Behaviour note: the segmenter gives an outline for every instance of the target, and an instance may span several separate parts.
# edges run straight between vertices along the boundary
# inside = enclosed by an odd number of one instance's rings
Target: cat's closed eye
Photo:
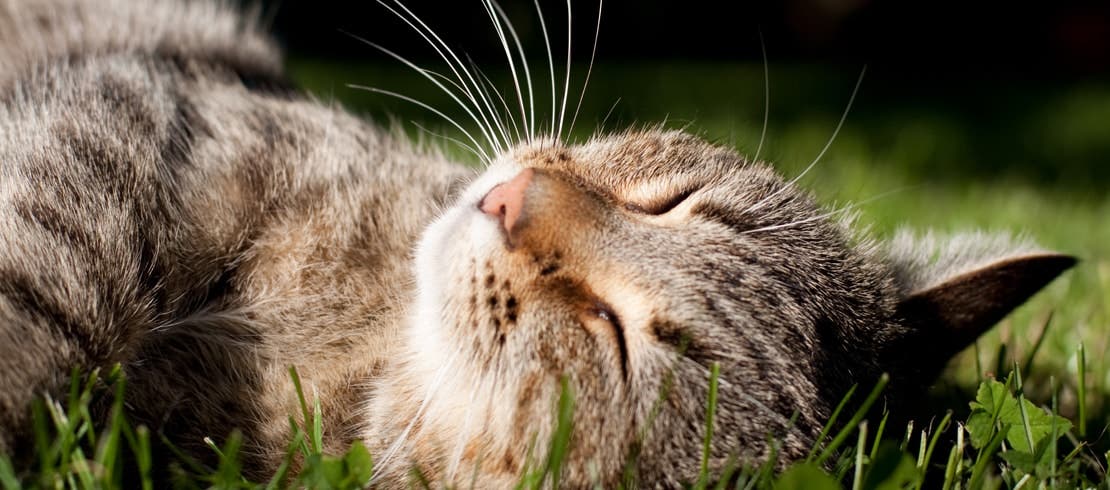
[[[606,335],[611,334],[616,345],[618,352],[621,370],[623,375],[627,376],[628,366],[628,349],[623,326],[618,316],[610,306],[599,300],[586,307],[581,318],[582,323],[590,330],[601,329],[606,330]]]
[[[693,186],[681,191],[667,195],[644,204],[632,203],[626,203],[625,208],[629,211],[640,214],[658,216],[666,214],[672,211],[686,201],[702,187],[699,186]]]

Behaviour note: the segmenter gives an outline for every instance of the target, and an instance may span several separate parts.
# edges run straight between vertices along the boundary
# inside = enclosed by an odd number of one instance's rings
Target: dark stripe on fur
[[[150,114],[154,113],[148,105],[148,100],[137,87],[133,87],[128,83],[111,76],[103,76],[100,80],[100,97],[106,102],[117,121],[125,122],[132,130],[136,132],[135,137],[153,138],[156,133],[157,125]]]
[[[95,245],[95,241],[91,234],[82,226],[81,222],[70,215],[54,207],[38,201],[25,200],[14,203],[14,209],[17,215],[28,223],[36,225],[48,233],[62,240],[69,246],[75,249],[90,252]]]
[[[161,150],[161,159],[164,165],[173,172],[191,163],[194,144],[199,136],[211,139],[212,135],[211,128],[199,113],[195,105],[183,95],[175,93],[175,114],[167,130],[167,135]]]
[[[104,141],[96,139],[70,124],[58,124],[52,128],[58,139],[70,153],[77,164],[86,167],[95,184],[87,184],[104,189],[106,195],[112,197],[118,203],[132,202],[136,197],[136,168],[130,158],[109,145]],[[64,176],[65,181],[71,180],[74,176]],[[46,168],[58,168],[58,164]]]
[[[53,298],[43,293],[36,281],[25,273],[9,269],[0,269],[0,295],[6,298],[11,306],[25,314],[46,324],[61,337],[82,348],[92,360],[102,360],[107,358],[108,352],[77,319]]]
[[[674,348],[678,354],[708,369],[716,358],[712,356],[709,350],[685,331],[682,326],[675,323],[656,319],[652,321],[649,329],[657,340]]]

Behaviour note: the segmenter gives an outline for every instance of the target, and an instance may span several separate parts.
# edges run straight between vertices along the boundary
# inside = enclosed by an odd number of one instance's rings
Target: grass
[[[930,476],[942,489],[1027,488],[1108,488],[1106,469],[1110,453],[1103,444],[1083,439],[1073,429],[1071,421],[1059,415],[1055,390],[1050,408],[1039,406],[1026,399],[1020,369],[1013,370],[1002,382],[990,378],[981,383],[964,422],[953,425],[951,410],[934,426],[915,433],[911,422],[902,439],[884,438],[888,413],[883,411],[876,434],[869,438],[867,414],[886,384],[885,376],[876,384],[848,422],[837,431],[835,414],[828,422],[809,457],[776,474],[773,458],[758,466],[727,465],[720,473],[707,466],[716,406],[717,365],[710,372],[710,390],[706,406],[706,448],[700,473],[689,477],[690,489],[832,488],[873,489],[922,489]],[[154,488],[150,458],[150,435],[144,426],[132,427],[122,415],[124,380],[117,368],[103,378],[95,371],[84,377],[75,373],[65,405],[51,400],[35,408],[35,429],[39,452],[30,471],[16,471],[8,457],[0,454],[0,487],[7,489],[32,488]],[[204,467],[182,455],[185,468],[174,466],[173,486],[182,488],[268,489],[298,487],[329,489],[356,489],[368,486],[373,475],[373,457],[358,441],[343,455],[324,454],[319,400],[308,403],[295,369],[289,369],[300,399],[303,425],[290,416],[293,435],[284,461],[269,481],[255,482],[243,476],[238,460],[243,438],[235,432],[221,446],[205,439],[219,460],[215,467]],[[559,488],[561,472],[573,438],[574,393],[565,382],[554,413],[556,426],[543,462],[529,457],[516,487],[520,489]],[[98,427],[88,408],[92,399],[103,388],[115,393],[107,427]],[[423,488],[437,487],[437,482],[427,480],[416,468],[413,472],[413,485]],[[940,440],[949,440],[943,465],[933,461]],[[288,471],[295,454],[300,453],[304,464],[295,475]],[[624,487],[637,488],[640,482],[626,478]],[[855,445],[841,447],[854,435]],[[840,406],[851,400],[850,392]]]
[[[968,80],[922,83],[872,69],[836,142],[801,183],[828,204],[854,203],[877,237],[888,237],[901,226],[945,232],[973,228],[1026,232],[1046,247],[1080,256],[1080,264],[956,358],[929,397],[932,421],[918,419],[918,426],[894,427],[883,409],[836,414],[809,458],[778,473],[770,466],[729,468],[725,480],[706,471],[688,478],[694,488],[1105,488],[1110,454],[1110,367],[1104,354],[1110,350],[1110,196],[1103,166],[1109,159],[1110,84],[1097,81],[1074,83]],[[586,137],[604,120],[607,129],[663,120],[751,154],[759,147],[764,115],[763,67],[688,65],[605,65],[596,70],[575,137]],[[150,488],[149,449],[153,435],[143,427],[130,427],[117,404],[106,428],[93,425],[87,404],[96,389],[122,390],[125,382],[114,372],[76,382],[67,399],[37,408],[38,453],[31,471],[20,471],[0,457],[0,487],[113,488],[125,485]],[[825,67],[771,66],[769,125],[760,154],[790,177],[802,171],[824,147],[840,118],[858,72]],[[300,421],[289,419],[297,434],[289,444],[289,460],[299,453],[306,464],[295,476],[287,463],[270,482],[246,482],[237,463],[238,437],[211,446],[221,461],[214,469],[181,464],[179,484],[225,488],[277,488],[296,484],[318,488],[356,488],[368,481],[373,470],[373,457],[358,445],[343,455],[323,455],[318,402],[302,392]],[[354,110],[379,118],[389,112],[416,134],[410,120],[439,132],[445,126],[426,113],[381,96],[346,89],[346,82],[399,90],[442,107],[445,103],[400,68],[299,61],[292,66],[296,79],[323,98],[337,97]],[[520,478],[520,489],[557,484],[566,451],[573,442],[573,393],[565,389],[554,415],[558,429],[548,443],[553,457],[532,463]],[[868,406],[883,387],[862,386],[844,406]],[[712,437],[715,403],[707,400],[707,437]]]

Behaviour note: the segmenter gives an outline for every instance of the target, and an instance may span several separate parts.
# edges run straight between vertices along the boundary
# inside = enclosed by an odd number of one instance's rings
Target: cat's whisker
[[[618,97],[607,112],[601,121],[599,125],[599,130],[602,131],[604,130],[606,125],[609,118],[612,114],[619,103],[621,102],[622,98]]]
[[[809,218],[788,223],[763,227],[750,230],[746,230],[741,234],[751,234],[760,232],[773,231],[799,226],[810,223],[821,221],[842,213],[846,212],[852,209],[852,206],[834,210],[834,211]]]
[[[759,36],[764,72],[764,106],[763,123],[759,141],[752,162],[759,162],[759,158],[767,133],[769,121],[770,96],[769,65],[765,40],[762,31],[759,31]]]
[[[463,102],[455,92],[451,90],[430,73],[435,73],[416,64],[404,57],[378,44],[356,35],[351,35],[355,38],[399,61],[415,71],[433,83],[445,93],[461,107],[479,127],[484,136],[490,141],[490,145],[496,150],[504,152],[505,145],[498,141],[491,125],[484,114],[478,111],[482,119],[471,110],[471,106]],[[473,101],[472,95],[469,100]]]
[[[532,77],[530,72],[531,68],[530,64],[523,47],[512,23],[502,7],[498,2],[492,1],[493,5],[513,36],[525,73],[529,99],[529,115],[528,132],[529,142],[533,141],[536,137],[535,118],[535,91]]]
[[[854,210],[862,206],[904,190],[900,188],[892,190],[862,201],[850,204],[842,208],[833,211],[809,218],[788,223],[747,230],[741,233],[746,234],[783,229],[823,220],[841,214]]]
[[[496,96],[504,110],[504,117],[498,111],[498,123],[504,126],[504,119],[507,119],[513,127],[517,141],[521,140],[520,128],[514,115],[514,111],[510,109],[508,103],[500,91],[492,81],[476,63],[468,57],[471,68],[478,76],[482,83],[477,87],[488,99],[493,100],[491,93]]]
[[[512,55],[502,27],[495,14],[487,4],[487,0],[482,0],[482,8],[486,11],[499,42],[503,48],[510,69],[510,73],[513,83],[513,88],[520,106],[522,123],[527,125],[526,116],[523,107],[523,102],[515,60]],[[484,78],[489,91],[496,93],[504,100],[500,92],[489,78],[485,76],[474,61],[467,56],[473,71],[479,75],[479,79]],[[515,126],[515,110],[509,109],[505,103],[506,116],[497,117],[498,124],[503,125],[506,117],[512,120]],[[520,132],[516,130],[516,141],[520,140]],[[479,89],[485,92],[487,88],[479,86]],[[488,92],[485,97],[489,97]]]
[[[565,72],[565,80],[560,111],[558,130],[555,135],[555,140],[561,141],[562,137],[570,85],[571,73],[572,51],[572,39],[573,35],[572,30],[572,9],[571,0],[567,0],[567,46]]]
[[[442,118],[461,132],[475,145],[474,148],[481,152],[481,157],[488,163],[493,160],[488,153],[480,149],[482,146],[474,136],[453,119],[437,109],[423,102],[413,98],[394,92],[374,87],[355,84],[347,84],[350,88],[372,92],[397,98],[412,103],[429,111]]]
[[[470,87],[477,87],[478,83],[452,49],[426,23],[399,0],[393,2],[412,18],[407,17],[381,0],[377,0],[379,4],[388,10],[407,24],[431,46],[446,64],[462,85],[466,89],[466,93],[480,114],[485,118],[485,113],[482,109],[483,103],[491,118],[495,116],[496,111],[491,101],[483,97],[480,104]],[[504,144],[495,144],[494,138],[491,138],[491,144],[498,148],[499,152],[504,152],[508,142],[504,140]],[[487,119],[486,124],[492,126]],[[470,84],[466,84],[468,79]]]
[[[459,466],[462,462],[462,458],[465,448],[466,440],[469,436],[472,422],[473,410],[477,396],[483,386],[483,383],[479,383],[478,389],[473,390],[470,395],[463,418],[463,427],[455,441],[455,447],[451,461],[448,467],[447,476],[447,481],[453,481]]]
[[[568,137],[572,133],[583,102],[584,98],[590,79],[595,61],[600,31],[601,18],[603,9],[604,0],[599,0],[598,11],[594,40],[586,75],[580,92],[577,104],[568,132]]]
[[[755,204],[746,209],[745,213],[756,210],[769,203],[773,198],[791,188],[815,167],[834,142],[843,126],[850,111],[866,73],[866,66],[864,66],[851,93],[845,109],[842,114],[838,123],[828,141],[812,162],[798,175],[787,184]]]
[[[544,16],[538,0],[534,0],[535,7],[540,23],[545,45],[548,60],[551,86],[551,123],[549,131],[554,131],[555,126],[556,104],[557,99],[555,74],[555,66],[553,60],[553,54],[551,46],[550,39]]]
[[[436,53],[444,62],[452,72],[471,101],[480,111],[480,105],[463,76],[459,72],[459,68],[469,77],[462,63],[446,43],[437,35],[433,29],[403,3],[399,0],[394,0],[395,4],[403,10],[408,16],[402,13],[385,3],[385,0],[376,0],[380,5],[388,10],[396,17],[401,20],[422,38]],[[451,58],[455,58],[454,64]]]
[[[388,448],[380,461],[378,475],[384,475],[388,473],[387,469],[394,458],[408,440],[409,435],[424,413],[430,401],[435,395],[447,377],[447,373],[452,370],[454,364],[461,354],[461,348],[456,348],[448,359],[437,369],[432,381],[429,385],[425,395],[410,421],[398,437]],[[372,478],[370,483],[374,483],[375,478]]]
[[[528,105],[531,109],[532,117],[534,121],[534,97],[532,91],[532,82],[528,62],[522,44],[512,23],[498,3],[493,0],[485,0],[484,3],[500,39],[513,77],[521,113],[522,122],[530,143],[533,137],[533,133],[529,121],[528,110],[526,110],[513,56],[510,51],[504,31],[507,29],[515,45],[524,72],[526,87],[528,91]]]
[[[496,94],[501,101],[509,120],[513,128],[518,141],[520,137],[519,127],[516,123],[515,118],[512,118],[512,114],[500,93],[493,85],[492,81],[490,81],[474,62],[468,58],[468,62],[470,62],[472,69],[484,79],[484,84],[478,86],[482,95],[491,99],[489,92],[484,88],[487,86]],[[504,125],[504,119],[499,112],[495,112],[492,116],[505,141],[512,141],[507,132],[508,127]],[[436,72],[431,72],[430,75],[438,77],[460,90],[464,89],[455,81],[446,76]]]
[[[441,138],[457,145],[472,153],[480,159],[483,159],[483,155],[475,148],[456,138],[444,134],[431,131],[415,121],[411,121],[409,122],[423,132],[435,137]]]

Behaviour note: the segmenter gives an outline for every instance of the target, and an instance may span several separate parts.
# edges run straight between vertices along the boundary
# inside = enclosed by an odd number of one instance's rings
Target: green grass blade
[[[1036,446],[1029,421],[1027,412],[1025,406],[1025,400],[1023,392],[1024,387],[1021,372],[1015,362],[1014,369],[1014,375],[1017,385],[1017,404],[1024,434],[1030,451],[1034,451]]]
[[[919,440],[919,445],[918,452],[916,460],[916,466],[919,468],[923,467],[925,458],[926,448],[928,438],[928,434],[926,430],[921,430]]]
[[[900,442],[899,451],[905,451],[908,446],[909,442],[912,438],[914,429],[914,421],[911,420],[907,422],[905,433]]]
[[[867,420],[860,423],[858,430],[858,439],[854,464],[854,472],[852,490],[861,490],[862,488],[865,446],[867,438]]]
[[[921,476],[918,480],[916,487],[919,489],[923,487],[925,478],[928,473],[927,469],[930,463],[936,446],[940,437],[947,429],[952,417],[953,413],[950,409],[945,416],[934,430],[929,440],[928,445],[923,458],[920,462],[918,466]]]
[[[1042,324],[1038,335],[1032,346],[1030,351],[1026,357],[1026,359],[1022,366],[1022,371],[1028,375],[1032,370],[1034,361],[1037,354],[1041,348],[1043,343],[1052,324],[1054,313],[1054,311],[1050,311],[1048,315]]]
[[[120,377],[115,380],[115,392],[112,406],[110,410],[109,425],[106,435],[99,442],[95,455],[95,460],[101,468],[104,478],[109,481],[116,482],[122,481],[122,469],[116,467],[119,460],[119,454],[121,450],[121,442],[123,427],[126,423],[123,416],[123,407],[125,380]],[[83,411],[87,413],[87,403]],[[88,419],[91,423],[91,415]]]
[[[1054,375],[1050,378],[1051,400],[1051,412],[1052,416],[1051,423],[1051,442],[1048,449],[1050,452],[1050,460],[1049,479],[1048,484],[1049,488],[1055,489],[1057,477],[1057,459],[1058,433],[1056,416],[1058,416],[1058,394]]]
[[[881,419],[877,430],[874,437],[874,441],[871,449],[869,453],[869,460],[874,460],[878,451],[880,443],[884,434],[886,425],[890,414],[884,407],[883,415]]]
[[[959,456],[957,449],[957,447],[953,446],[950,451],[945,467],[944,480],[942,486],[942,490],[950,490],[953,486],[957,473],[956,469],[958,465],[956,460]],[[921,480],[922,482],[924,479],[924,475]]]
[[[835,424],[841,412],[853,395],[858,385],[853,385],[842,398],[824,426],[820,432],[813,447],[810,450],[806,459],[807,462],[812,461],[812,459],[830,431]]]
[[[282,461],[277,470],[265,487],[266,490],[275,490],[286,487],[288,474],[293,458],[297,451],[301,448],[304,443],[303,438],[303,431],[295,430]]]
[[[733,477],[740,469],[738,460],[735,455],[730,455],[721,473],[718,477],[714,489],[717,490],[726,490],[728,484],[732,481]]]
[[[1007,360],[1008,348],[1005,342],[999,344],[996,356],[995,373],[996,378],[1004,372],[1007,365],[1008,365]]]
[[[85,456],[83,451],[79,448],[75,448],[72,454],[71,463],[70,475],[76,475],[77,479],[81,482],[82,488],[91,489],[100,487],[103,485],[97,485],[96,480],[96,476],[88,464],[88,460]]]
[[[289,373],[295,388],[302,414],[302,423],[306,430],[310,425],[311,418],[308,406],[304,393],[302,382],[295,366],[289,366]],[[320,448],[318,447],[311,448],[316,452],[319,452]]]
[[[967,488],[971,490],[977,490],[982,488],[983,481],[987,474],[987,468],[994,455],[998,450],[1005,438],[1006,431],[997,431],[991,440],[981,451],[975,464],[972,469],[972,473],[968,483]]]
[[[847,438],[855,427],[866,415],[866,414],[878,397],[888,383],[890,378],[888,374],[884,373],[879,379],[875,386],[850,420],[838,434],[825,448],[816,460],[818,465],[823,464],[839,447]]]
[[[143,490],[153,490],[152,469],[153,465],[151,451],[149,430],[144,426],[140,425],[135,431],[136,444],[133,444],[133,448],[140,474],[140,483]]]
[[[963,464],[964,466],[965,437],[966,428],[960,424],[957,428],[956,454],[957,452],[956,466],[954,473],[955,477],[957,478],[961,477],[964,471]]]
[[[694,488],[703,489],[708,485],[709,477],[709,464],[717,405],[719,369],[719,363],[712,362],[710,369],[709,389],[705,425],[706,429],[703,444],[703,449],[701,465],[698,481]]]
[[[769,443],[770,453],[768,457],[758,469],[758,478],[753,478],[750,482],[751,488],[769,488],[772,484],[774,480],[775,461],[777,461],[782,443],[769,436]],[[788,426],[792,427],[796,420],[794,416]]]
[[[204,437],[203,441],[211,450],[215,452],[220,459],[224,459],[226,456],[221,449],[215,443],[210,437]]]
[[[0,454],[0,486],[2,486],[4,490],[18,490],[22,488],[22,484],[16,474],[10,460],[6,455]]]
[[[1080,343],[1078,347],[1077,358],[1077,370],[1078,374],[1077,387],[1077,404],[1078,414],[1077,412],[1078,434],[1081,437],[1086,437],[1087,433],[1086,395],[1086,365],[1084,344]]]
[[[298,425],[295,419],[292,415],[288,415],[288,420],[290,427],[290,433],[295,434],[294,438],[297,443],[302,454],[306,458],[312,454],[309,441],[303,436],[305,435],[304,431],[300,425]]]
[[[314,406],[312,424],[312,431],[313,443],[315,451],[319,453],[322,453],[324,449],[323,440],[323,431],[322,422],[323,418],[319,395],[314,388],[313,392],[314,402],[313,401]]]
[[[219,461],[214,480],[215,487],[230,488],[240,487],[242,483],[246,482],[241,473],[240,460],[240,450],[242,446],[242,433],[237,430],[233,430],[222,448],[217,448],[210,438],[205,437],[205,442],[215,449],[219,457]]]
[[[553,488],[559,488],[563,465],[570,447],[570,441],[573,428],[573,414],[575,399],[568,378],[564,377],[562,381],[562,387],[558,403],[556,430],[552,437],[545,472],[550,476]],[[539,483],[542,484],[542,478]]]

